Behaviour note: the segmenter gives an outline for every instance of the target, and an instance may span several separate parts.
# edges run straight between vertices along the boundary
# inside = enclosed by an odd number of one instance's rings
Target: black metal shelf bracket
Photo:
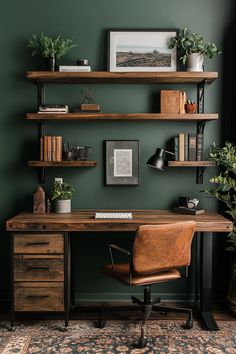
[[[205,88],[206,80],[205,80],[197,85],[197,110],[199,114],[203,114],[204,112],[204,104]],[[196,183],[198,184],[202,184],[203,182],[203,176],[205,169],[205,167],[197,167],[196,170]],[[204,134],[205,124],[206,126],[206,121],[202,121],[197,123],[197,134]]]
[[[41,104],[45,104],[45,85],[42,81],[38,81],[37,83],[38,95],[38,108]],[[44,123],[41,121],[39,121],[38,124],[38,150],[40,153],[41,139],[44,135]],[[38,174],[38,179],[39,183],[45,183],[45,168],[40,166]],[[40,160],[40,155],[39,158]]]

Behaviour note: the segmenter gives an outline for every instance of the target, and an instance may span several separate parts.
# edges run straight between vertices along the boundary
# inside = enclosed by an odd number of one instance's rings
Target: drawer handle
[[[48,271],[51,269],[48,267],[42,267],[38,266],[40,267],[27,267],[27,271],[36,270],[43,270]]]
[[[37,245],[35,246],[40,245],[38,246],[43,245],[49,245],[49,242],[30,242],[26,244],[28,246]]]
[[[31,295],[27,296],[27,298],[47,298],[50,296],[48,295]]]

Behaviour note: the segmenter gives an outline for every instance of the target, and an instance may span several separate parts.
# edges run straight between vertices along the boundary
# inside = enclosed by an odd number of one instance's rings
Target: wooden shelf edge
[[[56,161],[40,161],[34,160],[36,161],[28,161],[28,166],[31,167],[94,167],[97,165],[97,161]]]
[[[168,166],[171,167],[215,167],[216,165],[217,164],[213,161],[168,161]]]
[[[73,121],[78,120],[82,121],[91,120],[120,121],[175,121],[175,122],[179,121],[183,122],[190,121],[208,121],[217,120],[219,117],[219,115],[214,113],[192,114],[173,114],[151,113],[82,113],[52,114],[47,114],[29,113],[25,116],[27,120],[48,121]]]
[[[218,78],[218,72],[189,72],[185,71],[181,72],[173,72],[175,71],[168,72],[111,72],[103,71],[81,72],[59,72],[37,71],[28,71],[26,74],[26,78],[32,81],[57,82],[78,82],[85,83],[83,82],[100,83],[168,83],[184,83],[188,84],[206,82],[204,83],[210,84]]]

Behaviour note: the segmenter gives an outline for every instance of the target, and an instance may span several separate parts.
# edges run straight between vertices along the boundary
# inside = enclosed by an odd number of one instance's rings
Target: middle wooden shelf
[[[81,121],[91,120],[96,121],[96,120],[115,121],[176,121],[174,122],[181,121],[183,122],[188,121],[208,121],[217,120],[219,117],[219,115],[215,113],[178,114],[147,113],[69,113],[65,114],[49,113],[29,113],[25,116],[27,120],[43,121],[72,121],[76,120]]]

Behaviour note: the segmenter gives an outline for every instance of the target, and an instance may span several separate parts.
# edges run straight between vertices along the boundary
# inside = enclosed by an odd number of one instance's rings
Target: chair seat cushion
[[[154,274],[147,275],[147,274],[143,275],[139,274],[133,274],[133,276],[130,284],[129,273],[130,263],[124,263],[120,264],[116,264],[112,267],[111,263],[102,267],[102,272],[103,272],[108,275],[118,279],[127,284],[137,286],[141,285],[145,285],[177,279],[181,277],[180,272],[176,269],[164,270]]]

